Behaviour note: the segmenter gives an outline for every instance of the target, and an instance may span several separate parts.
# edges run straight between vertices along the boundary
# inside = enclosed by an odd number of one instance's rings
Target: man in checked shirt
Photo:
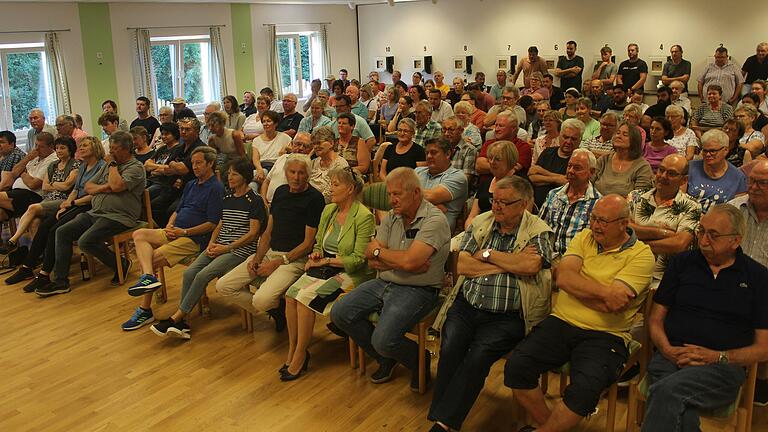
[[[552,231],[543,221],[526,210],[533,199],[533,192],[529,183],[520,177],[512,176],[500,180],[496,185],[491,210],[476,217],[466,231],[460,247],[458,267],[460,290],[448,312],[442,331],[441,351],[433,397],[428,419],[435,423],[431,431],[459,430],[483,387],[491,365],[513,348],[533,326],[546,317],[550,311],[550,262],[552,251]]]

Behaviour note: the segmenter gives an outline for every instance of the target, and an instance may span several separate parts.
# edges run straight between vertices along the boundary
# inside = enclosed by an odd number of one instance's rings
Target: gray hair
[[[562,122],[560,126],[560,131],[564,131],[566,128],[569,129],[577,130],[580,138],[584,134],[585,127],[584,123],[580,120],[575,118],[569,118]]]
[[[398,167],[388,173],[385,179],[386,184],[396,183],[402,187],[407,191],[413,191],[417,189],[421,190],[421,185],[420,180],[413,169],[409,167]]]
[[[161,106],[159,110],[159,114],[167,114],[171,115],[173,114],[173,110],[171,107],[167,106]]]
[[[705,143],[713,141],[721,146],[719,147],[728,147],[729,143],[729,139],[726,133],[719,129],[711,129],[703,134],[701,138],[701,142],[702,148]]]
[[[608,111],[601,115],[600,119],[613,119],[617,124],[618,126],[619,119],[618,115],[614,112]]]
[[[56,123],[63,121],[69,122],[73,128],[73,130],[77,128],[75,120],[73,116],[69,115],[59,115],[56,119]]]
[[[299,131],[301,132],[297,132],[293,139],[294,143],[298,138],[306,138],[307,142],[310,142],[311,144],[311,135],[309,132],[303,131]]]
[[[222,109],[221,103],[217,101],[214,101],[207,104],[206,108],[211,107],[215,109],[215,111],[221,111]]]
[[[44,119],[45,117],[45,113],[39,108],[34,108],[30,110],[29,115],[36,113],[40,114]]]
[[[514,86],[505,86],[502,91],[504,93],[511,93],[516,97],[514,98],[519,98],[520,93],[518,88]]]
[[[628,113],[633,113],[640,117],[642,116],[642,110],[639,104],[631,103],[624,108],[623,113],[627,114]]]
[[[192,127],[193,129],[199,133],[201,125],[201,123],[197,117],[186,117],[181,119],[180,119],[176,122],[179,123],[189,123]]]
[[[432,106],[428,100],[424,99],[423,99],[414,104],[414,109],[420,106],[424,107],[426,109],[430,112],[432,111]]]
[[[195,154],[202,153],[206,163],[214,162],[217,157],[217,152],[214,148],[207,146],[199,146],[192,151],[191,156],[194,156]]]
[[[672,105],[667,106],[665,109],[665,115],[676,115],[684,117],[684,112],[683,108],[677,105],[672,104]]]
[[[465,101],[461,101],[457,103],[456,103],[454,107],[454,112],[455,112],[460,109],[466,111],[470,116],[474,111],[475,109],[469,102]]]
[[[129,132],[121,131],[117,131],[109,136],[109,142],[118,145],[122,148],[129,151],[133,151],[133,136]]]
[[[533,190],[531,185],[529,182],[518,176],[508,176],[503,178],[496,183],[496,190],[503,189],[512,189],[516,191],[520,198],[529,203],[533,198]]]
[[[457,126],[464,128],[467,126],[464,122],[454,115],[448,117],[443,120],[443,124],[448,121],[454,122]]]
[[[746,233],[746,220],[741,210],[734,206],[729,204],[716,204],[710,208],[707,214],[718,213],[724,213],[729,217],[733,233],[743,237]]]
[[[583,154],[587,157],[588,161],[588,165],[589,169],[595,169],[597,160],[594,154],[589,150],[585,148],[578,148],[573,151],[571,155],[571,159],[578,155]]]
[[[747,104],[740,105],[740,106],[734,110],[734,113],[740,112],[744,112],[748,115],[754,119],[758,117],[758,111],[754,106]]]
[[[500,118],[506,117],[510,122],[510,123],[514,123],[518,128],[519,126],[519,121],[516,114],[513,111],[509,110],[504,110],[497,115],[497,120]]]
[[[398,122],[398,126],[402,124],[403,124],[410,128],[412,132],[416,132],[416,124],[414,120],[409,118],[403,118]]]
[[[287,155],[286,160],[284,165],[284,169],[288,169],[287,168],[289,164],[298,163],[302,164],[307,175],[311,174],[311,161],[308,155],[297,153],[292,153]]]
[[[330,92],[326,89],[322,89],[318,91],[318,94],[322,93],[326,95],[326,96],[330,96]]]
[[[326,126],[317,127],[312,131],[311,135],[311,139],[312,143],[327,141],[334,143],[335,141],[335,135],[333,130],[331,127],[326,125]]]
[[[329,171],[328,176],[331,179],[335,179],[343,183],[353,186],[354,191],[354,195],[358,195],[362,190],[364,186],[364,182],[362,176],[347,166],[343,168],[334,168]]]

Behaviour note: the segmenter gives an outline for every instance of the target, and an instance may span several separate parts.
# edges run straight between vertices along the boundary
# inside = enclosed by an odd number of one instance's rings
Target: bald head
[[[611,219],[620,218],[625,218],[629,216],[629,205],[625,198],[617,194],[609,194],[598,200],[595,206],[595,210],[599,209],[605,212],[605,216],[607,216]]]

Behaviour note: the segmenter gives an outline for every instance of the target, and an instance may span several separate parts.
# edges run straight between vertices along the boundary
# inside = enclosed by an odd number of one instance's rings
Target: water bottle
[[[82,279],[83,281],[87,281],[91,279],[91,276],[89,268],[87,259],[83,253],[81,253],[80,262],[81,271],[82,275]]]

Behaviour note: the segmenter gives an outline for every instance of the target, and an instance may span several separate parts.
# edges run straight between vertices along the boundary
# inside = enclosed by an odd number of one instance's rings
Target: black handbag
[[[334,267],[326,265],[318,267],[313,267],[307,270],[306,274],[311,277],[319,279],[326,280],[340,273],[345,269],[342,268]]]

